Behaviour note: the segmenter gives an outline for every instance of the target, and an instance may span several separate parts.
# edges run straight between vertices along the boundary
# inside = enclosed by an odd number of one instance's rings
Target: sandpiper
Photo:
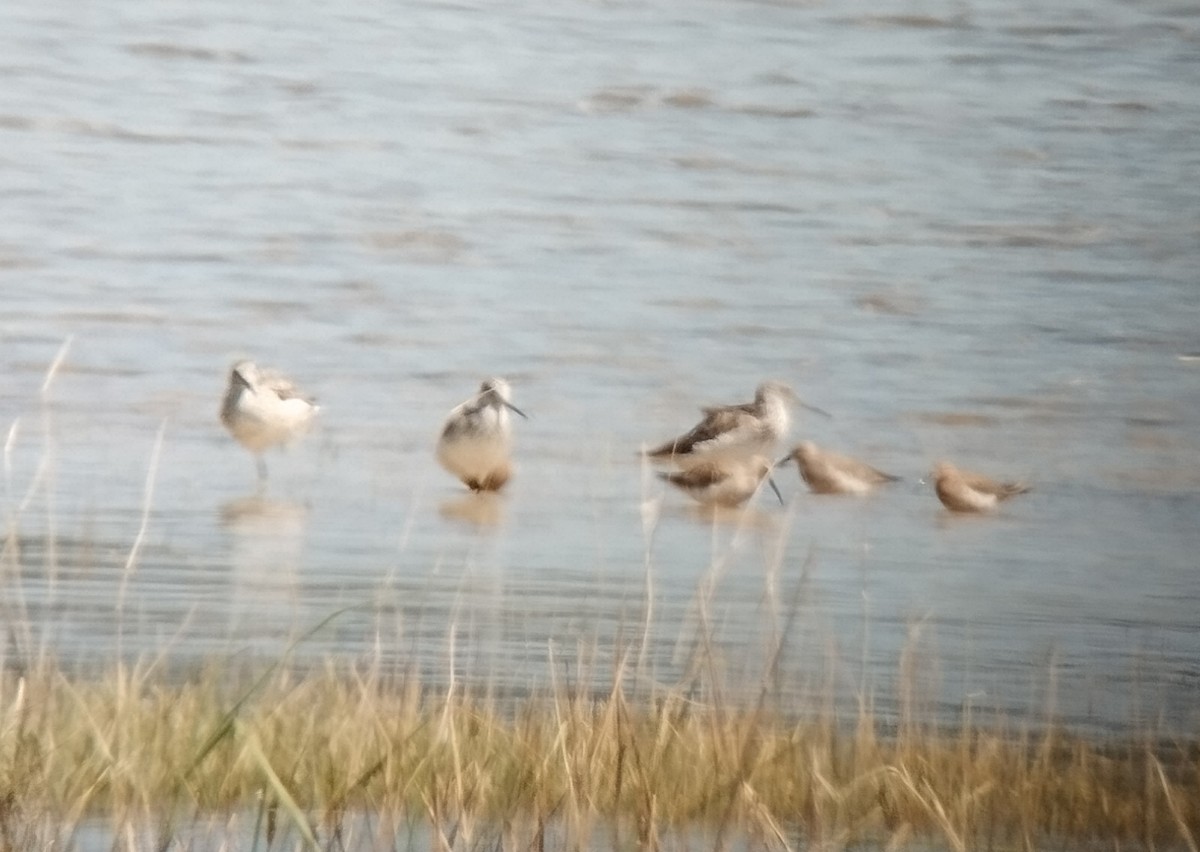
[[[983,512],[994,508],[999,502],[1030,490],[1029,485],[1013,482],[998,482],[982,475],[958,469],[949,463],[944,461],[936,464],[933,473],[935,488],[938,498],[947,509],[957,512]]]
[[[220,412],[221,421],[240,444],[255,455],[260,485],[267,479],[267,469],[263,454],[270,447],[291,443],[305,433],[319,408],[314,399],[304,394],[288,379],[274,370],[260,369],[252,361],[244,360],[234,364],[229,374],[229,383]]]
[[[789,403],[794,403],[828,417],[826,412],[802,402],[791,388],[781,382],[770,381],[759,384],[753,402],[747,404],[704,407],[702,420],[687,433],[646,452],[651,459],[672,461],[684,468],[710,461],[743,461],[753,456],[772,453],[777,442],[787,435],[790,423]]]
[[[714,506],[735,507],[742,505],[757,491],[765,478],[782,504],[783,498],[770,474],[772,467],[764,456],[755,456],[748,459],[729,461],[705,461],[678,472],[660,472],[658,476],[686,493],[701,504]]]
[[[792,460],[796,461],[802,478],[812,492],[819,494],[849,494],[864,495],[883,483],[899,481],[898,477],[883,472],[855,458],[821,448],[811,441],[803,441],[787,456],[778,463],[782,465]]]
[[[512,440],[510,411],[526,418],[524,413],[510,402],[510,386],[503,378],[491,378],[482,382],[478,392],[451,411],[442,429],[436,452],[439,463],[456,476],[473,491],[498,491],[511,477],[510,453]]]

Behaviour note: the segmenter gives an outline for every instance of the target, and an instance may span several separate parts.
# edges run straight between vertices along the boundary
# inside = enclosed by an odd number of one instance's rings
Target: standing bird
[[[753,402],[747,404],[703,407],[704,418],[687,433],[646,452],[648,458],[674,462],[685,469],[707,461],[745,460],[753,456],[773,453],[775,444],[786,435],[790,427],[789,403],[794,403],[827,417],[829,413],[803,403],[791,388],[781,382],[769,381],[759,385]]]
[[[782,465],[794,459],[799,467],[800,475],[811,491],[818,494],[847,494],[864,495],[880,484],[899,481],[899,477],[882,472],[857,459],[828,450],[823,450],[811,441],[804,441],[795,447],[792,452],[778,463]]]
[[[438,442],[436,452],[439,463],[456,476],[473,491],[498,491],[511,478],[512,469],[509,457],[512,443],[510,410],[524,418],[525,414],[510,402],[510,386],[503,378],[490,378],[481,383],[478,393],[454,408],[447,417]]]
[[[936,464],[933,473],[934,484],[938,498],[947,509],[957,512],[982,512],[995,508],[999,502],[1030,490],[1029,486],[1022,483],[1008,482],[998,482],[979,474],[960,470],[944,460]]]
[[[783,498],[770,474],[772,467],[764,456],[755,456],[748,459],[729,461],[705,461],[678,472],[659,472],[658,477],[683,491],[703,505],[734,507],[742,505],[757,491],[765,478],[782,504]]]
[[[244,360],[234,364],[230,372],[229,383],[220,412],[221,421],[239,443],[255,455],[260,486],[266,482],[267,469],[263,454],[268,448],[293,442],[305,433],[319,408],[314,399],[304,394],[288,379],[276,371],[258,368],[252,361]]]

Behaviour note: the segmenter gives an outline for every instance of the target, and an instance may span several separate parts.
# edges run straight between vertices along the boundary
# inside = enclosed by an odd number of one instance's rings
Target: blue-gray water
[[[764,644],[789,624],[786,681],[803,685],[833,668],[839,695],[892,694],[908,647],[942,702],[1045,713],[1048,690],[1068,720],[1117,727],[1161,718],[1194,729],[1200,684],[1200,362],[1182,356],[1200,351],[1200,11],[1185,3],[917,3],[897,14],[868,3],[252,3],[200,2],[48,4],[17,0],[0,8],[0,390],[8,527],[2,596],[9,658],[45,649],[78,665],[164,650],[177,662],[250,650],[276,656],[298,633],[340,607],[358,606],[300,645],[299,655],[375,656],[445,674],[538,686],[584,646],[602,662],[639,643],[650,541],[651,672],[664,683],[680,676],[703,612],[720,654],[753,682]],[[746,400],[766,377],[784,379],[835,418],[799,417],[793,432],[865,457],[906,480],[869,500],[814,498],[790,468],[776,474],[789,505],[761,497],[745,528],[704,522],[642,471],[636,448],[687,429],[703,404]],[[442,417],[489,373],[508,376],[520,407],[517,478],[481,526],[430,452]],[[228,364],[245,355],[286,370],[322,401],[321,427],[291,453],[272,455],[269,501],[253,502],[254,466],[215,418]],[[990,519],[948,518],[921,479],[937,457],[1034,484]],[[163,434],[144,537],[138,535],[159,427]],[[41,398],[48,367],[69,336],[68,356]]]

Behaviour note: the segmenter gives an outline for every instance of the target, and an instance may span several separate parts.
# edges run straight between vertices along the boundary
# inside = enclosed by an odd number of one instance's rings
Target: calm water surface
[[[782,634],[787,689],[823,684],[848,699],[865,689],[891,707],[906,648],[939,706],[979,705],[1116,727],[1159,719],[1195,731],[1200,682],[1200,361],[1183,357],[1200,349],[1200,13],[1182,2],[923,3],[895,16],[870,3],[562,3],[266,4],[203,2],[48,4],[17,0],[0,8],[0,390],[8,530],[1,598],[10,660],[45,649],[81,667],[164,650],[177,663],[250,652],[272,657],[331,612],[350,607],[295,649],[300,658],[375,656],[425,672],[535,687],[642,650],[636,638],[651,606],[642,685],[685,678],[695,638],[708,633],[733,685],[756,685],[765,648]],[[864,456],[906,481],[867,501],[813,497],[790,468],[777,472],[787,506],[763,498],[741,522],[700,518],[637,463],[636,448],[688,428],[703,404],[746,400],[766,377],[785,379],[835,418],[799,417],[794,433]],[[254,499],[254,465],[216,420],[227,365],[243,355],[286,369],[322,401],[321,427],[291,453],[272,455],[268,496]],[[519,421],[518,476],[502,499],[480,505],[435,466],[430,449],[443,416],[488,374],[507,375],[529,420]],[[1035,491],[987,519],[947,517],[922,479],[938,457],[1034,483]],[[68,338],[66,357],[43,396],[48,368]]]

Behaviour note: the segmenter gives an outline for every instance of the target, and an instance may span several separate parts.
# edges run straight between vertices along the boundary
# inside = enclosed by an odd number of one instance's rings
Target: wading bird
[[[749,459],[719,462],[715,461],[704,462],[678,472],[659,472],[658,477],[678,488],[703,505],[733,507],[742,506],[758,489],[765,478],[782,504],[783,498],[770,474],[772,467],[765,457],[756,456]]]
[[[439,463],[473,491],[498,491],[510,479],[512,472],[510,457],[512,441],[511,411],[525,418],[525,414],[510,402],[510,386],[503,378],[491,378],[482,382],[477,393],[453,409],[444,423],[437,445],[436,453]]]
[[[781,465],[795,460],[803,480],[812,492],[819,494],[849,494],[864,495],[883,483],[899,481],[898,477],[883,472],[857,459],[821,448],[811,441],[804,441],[795,447],[792,452],[777,464]]]
[[[791,419],[789,404],[794,403],[827,417],[828,413],[802,402],[791,388],[781,382],[769,381],[759,385],[752,403],[701,408],[704,418],[687,433],[646,452],[647,457],[655,460],[672,461],[684,468],[710,461],[744,460],[753,456],[772,454],[777,442],[787,435]]]
[[[933,473],[935,490],[939,499],[947,509],[957,512],[983,512],[995,508],[999,502],[1030,490],[1029,486],[1015,482],[999,482],[982,475],[958,469],[949,463],[944,461],[936,464]]]
[[[260,486],[266,482],[267,469],[263,454],[270,447],[292,443],[306,432],[319,408],[314,399],[304,394],[288,379],[274,370],[260,369],[252,361],[244,360],[234,364],[230,371],[229,382],[220,412],[220,420],[240,444],[255,455]]]

